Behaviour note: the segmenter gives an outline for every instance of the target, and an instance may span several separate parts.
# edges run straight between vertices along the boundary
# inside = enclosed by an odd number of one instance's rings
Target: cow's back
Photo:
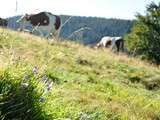
[[[49,18],[46,14],[46,12],[41,12],[37,14],[35,14],[30,16],[30,23],[34,26],[45,26],[49,25]]]
[[[109,45],[111,45],[111,37],[110,36],[106,36],[102,38],[101,41],[100,41],[103,46],[106,47]]]

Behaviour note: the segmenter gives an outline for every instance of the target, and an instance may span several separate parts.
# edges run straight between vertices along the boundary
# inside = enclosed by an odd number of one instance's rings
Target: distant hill
[[[15,30],[19,28],[19,24],[15,22],[22,16],[13,16],[15,17],[11,17],[7,18],[8,22],[8,27],[14,29]]]
[[[103,36],[123,36],[130,31],[133,25],[133,21],[131,20],[113,19],[112,18],[110,19],[94,17],[87,17],[73,16],[61,15],[62,23],[64,23],[67,19],[71,18],[70,19],[62,28],[61,31],[60,36],[65,39],[75,40],[81,43],[86,44],[93,44],[100,40]],[[8,18],[9,22],[9,25],[7,25],[11,28],[16,29],[20,26],[19,25],[17,22],[16,24],[16,20],[20,18],[20,16],[14,16],[16,17],[12,17]]]

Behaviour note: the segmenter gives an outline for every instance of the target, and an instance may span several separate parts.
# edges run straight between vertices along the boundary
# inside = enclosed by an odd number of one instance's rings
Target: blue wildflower
[[[48,79],[46,75],[45,74],[42,78],[42,81],[47,81]]]
[[[33,73],[36,74],[38,74],[38,67],[35,66],[33,69]]]
[[[53,84],[53,82],[51,80],[47,85],[47,91],[51,91]]]
[[[28,79],[29,81],[29,75],[25,74],[23,80],[27,81]]]

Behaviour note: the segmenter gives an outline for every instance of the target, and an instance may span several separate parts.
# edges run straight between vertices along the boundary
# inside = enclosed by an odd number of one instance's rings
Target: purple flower
[[[51,91],[53,84],[53,82],[51,80],[47,85],[47,91]]]
[[[28,79],[29,81],[29,75],[25,74],[23,80],[27,81]]]
[[[33,73],[36,74],[38,74],[38,67],[35,66],[33,69]]]
[[[48,79],[46,75],[45,74],[42,78],[42,81],[47,81],[47,79]]]

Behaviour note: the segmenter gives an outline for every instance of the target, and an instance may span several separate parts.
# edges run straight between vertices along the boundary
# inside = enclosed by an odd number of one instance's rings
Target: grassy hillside
[[[128,58],[127,56],[120,54],[113,54],[106,50],[96,50],[71,42],[66,41],[62,42],[51,41],[49,42],[44,39],[23,33],[20,33],[3,29],[0,29],[0,119],[7,120],[27,120],[31,119],[36,120],[50,120],[54,119],[59,120],[160,120],[160,70],[156,67],[148,63],[140,61],[139,59],[133,58]]]

